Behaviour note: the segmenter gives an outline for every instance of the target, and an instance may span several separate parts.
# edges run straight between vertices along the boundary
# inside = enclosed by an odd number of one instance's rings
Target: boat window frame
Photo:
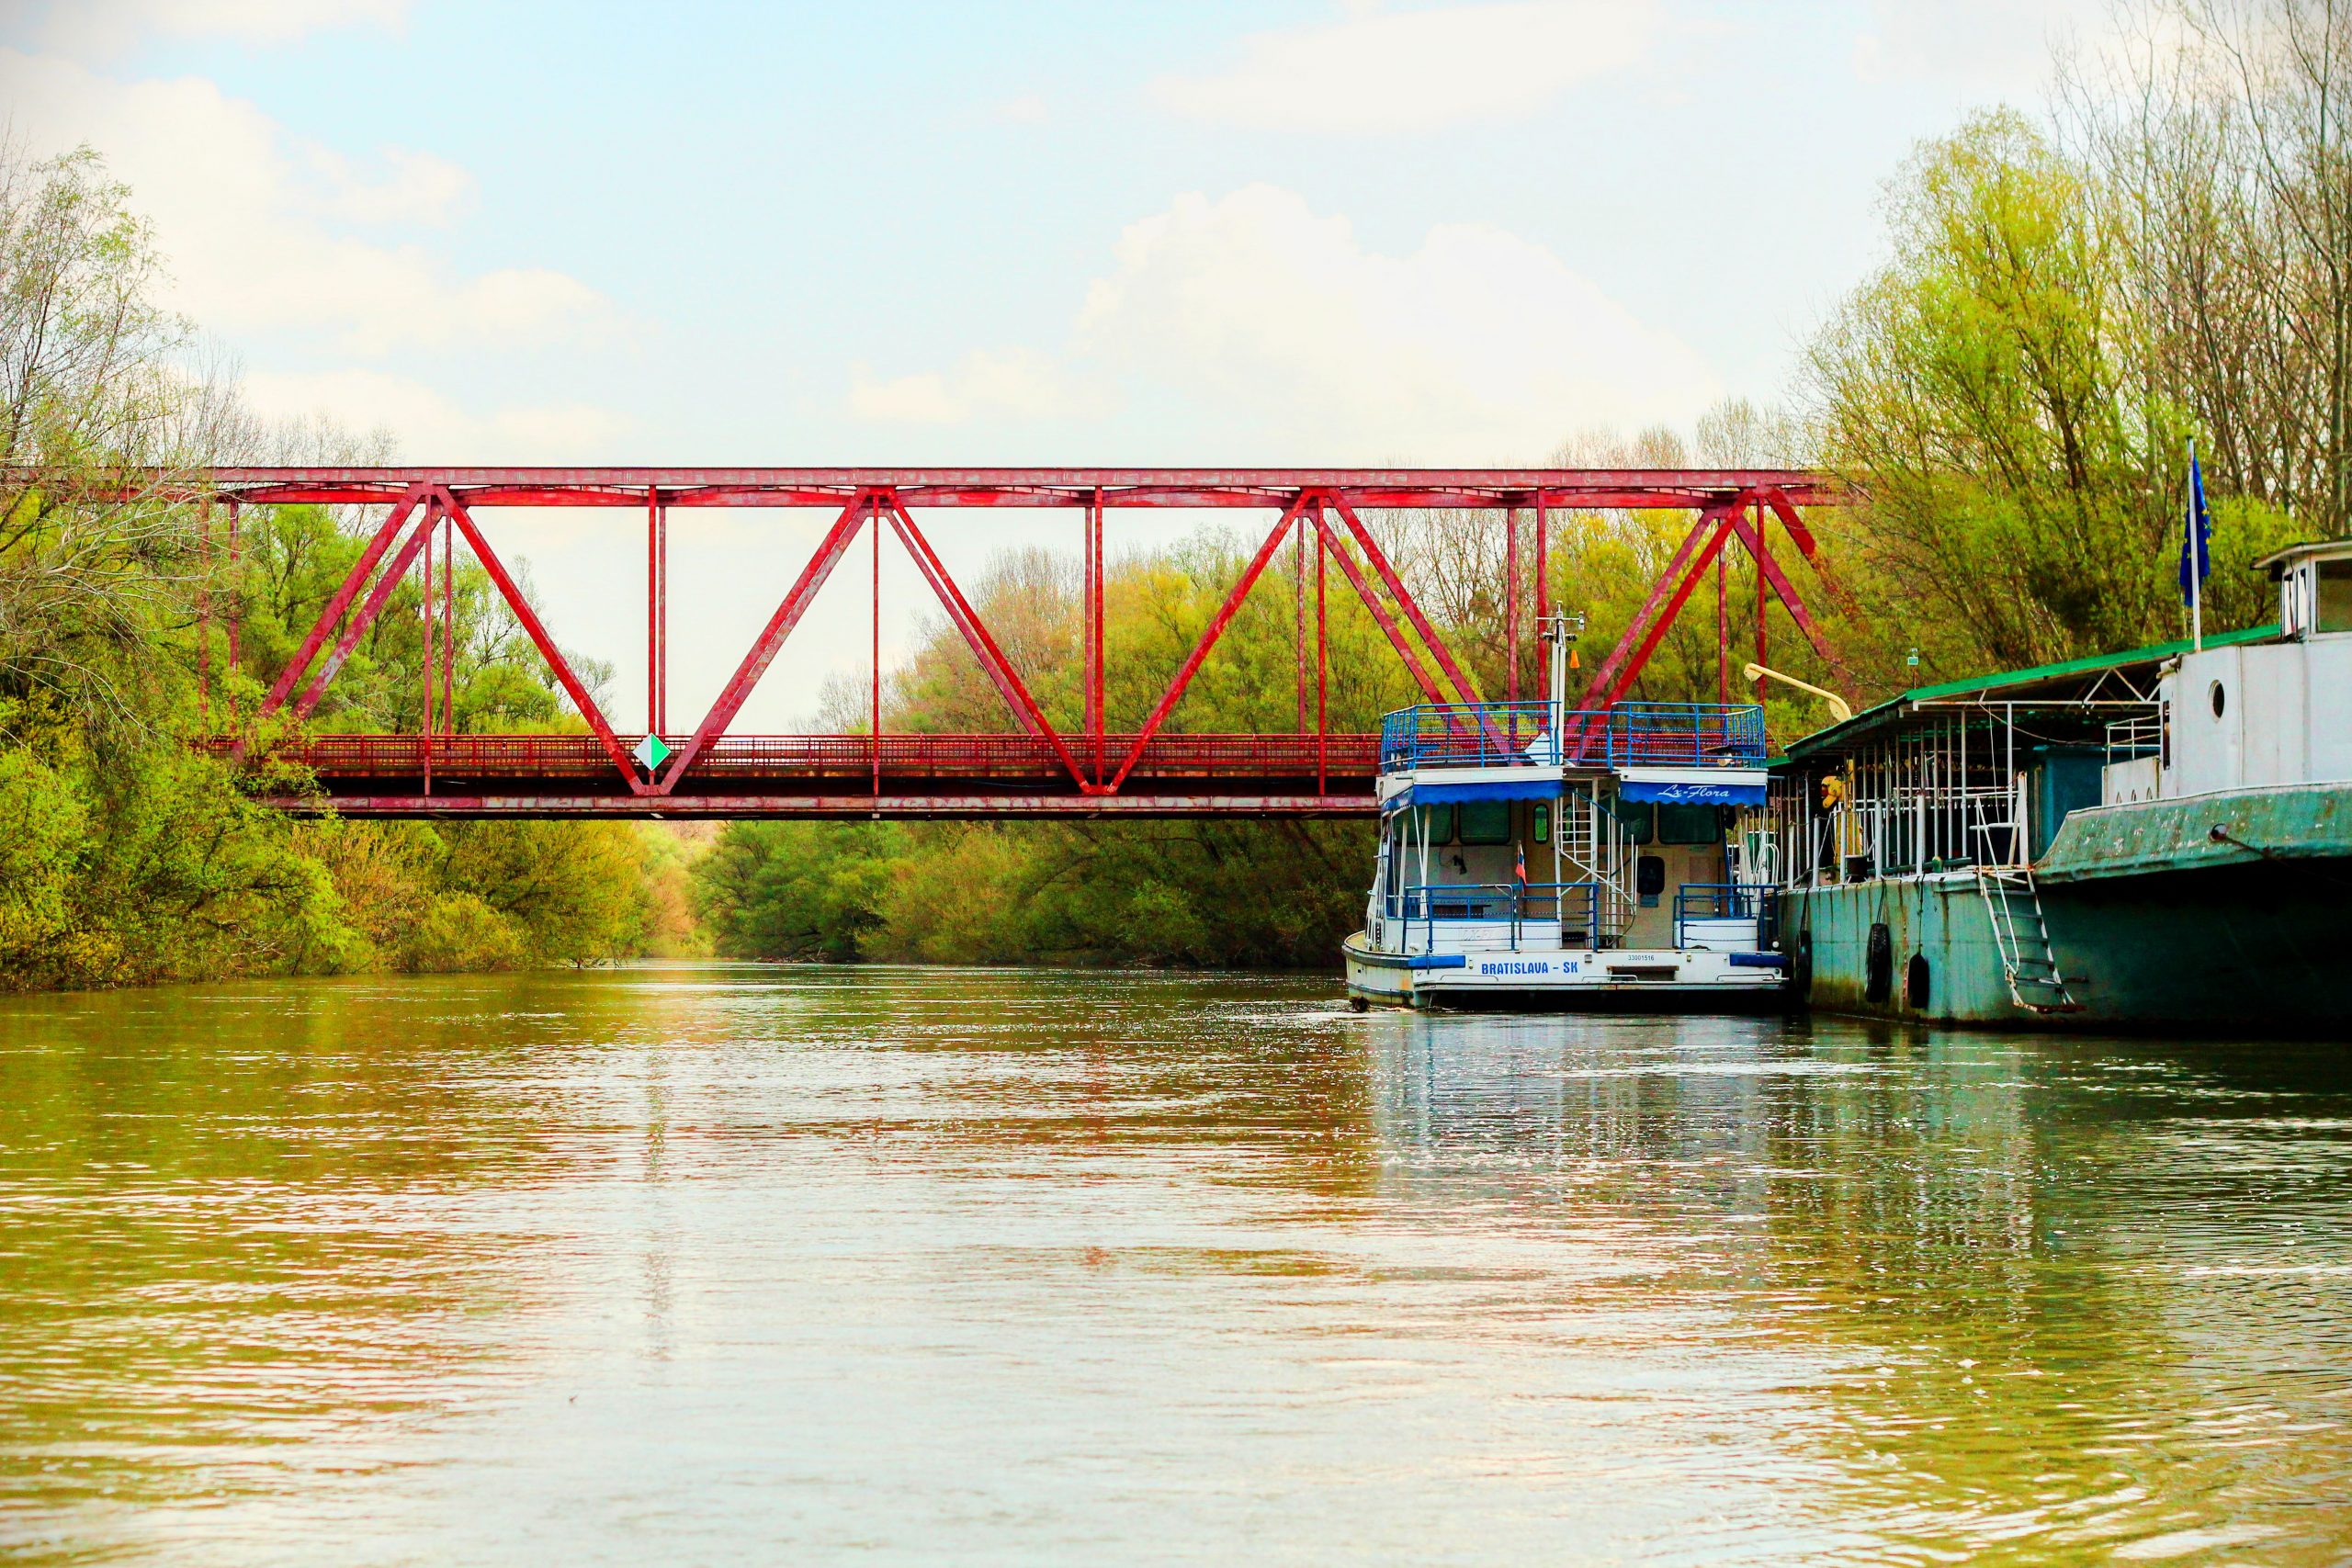
[[[1472,800],[1457,802],[1455,825],[1458,842],[1464,847],[1495,847],[1511,843],[1515,838],[1514,803],[1509,800]],[[1498,811],[1500,829],[1482,832],[1476,837],[1472,836],[1472,808],[1479,808],[1481,817],[1489,807]]]
[[[2313,560],[2312,567],[2312,631],[2316,634],[2352,633],[2352,556]]]
[[[1664,846],[1698,847],[1721,844],[1724,836],[1720,807],[1707,804],[1659,802],[1656,804],[1653,815],[1655,842]],[[1709,827],[1701,837],[1671,836],[1668,830],[1670,823],[1684,829],[1696,820],[1698,813],[1704,813]]]

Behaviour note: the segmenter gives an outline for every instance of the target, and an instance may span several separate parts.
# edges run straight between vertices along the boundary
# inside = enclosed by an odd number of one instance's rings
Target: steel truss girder
[[[1275,507],[1304,489],[1340,495],[1353,507],[1366,507],[1692,509],[1746,493],[1778,492],[1792,506],[1833,504],[1848,497],[1831,477],[1802,469],[1302,468],[358,468],[323,467],[221,467],[199,476],[141,476],[145,492],[254,503],[380,504],[425,485],[443,487],[473,505],[839,507],[863,493],[888,490],[908,507],[1080,507],[1098,499],[1104,507]]]
[[[1379,814],[1374,795],[1107,795],[986,793],[962,795],[851,794],[805,796],[761,795],[418,795],[326,797],[284,796],[266,802],[288,815],[383,818],[517,817],[661,819],[991,819],[995,818],[1125,820],[1230,816],[1253,818],[1371,818]]]

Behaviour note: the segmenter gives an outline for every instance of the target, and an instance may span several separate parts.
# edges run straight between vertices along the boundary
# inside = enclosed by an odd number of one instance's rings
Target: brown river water
[[[681,965],[575,975],[278,983],[0,1000],[0,1556],[23,1562],[218,1564],[922,1562],[2341,1562],[2352,1559],[2352,1070],[2345,1045],[2029,1039],[1824,1021],[1351,1014],[1330,980]]]

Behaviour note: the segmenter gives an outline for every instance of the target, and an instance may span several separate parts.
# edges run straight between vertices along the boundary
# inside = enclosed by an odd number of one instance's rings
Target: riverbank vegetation
[[[203,371],[193,331],[153,303],[161,261],[122,188],[87,152],[47,163],[0,155],[0,987],[99,986],[256,974],[477,968],[597,960],[693,944],[679,844],[635,825],[532,823],[394,824],[287,821],[252,798],[263,787],[300,784],[246,775],[189,748],[190,739],[248,716],[362,547],[343,520],[317,507],[256,508],[246,513],[233,568],[220,547],[219,519],[168,497],[146,478],[235,459],[367,458],[330,431],[264,429]],[[460,571],[456,714],[459,728],[556,729],[574,727],[488,583]],[[410,723],[421,649],[413,587],[390,604],[328,693],[320,721],[373,728]],[[226,626],[239,625],[240,668],[229,670]]]
[[[2184,0],[2140,8],[2114,54],[2057,60],[2045,110],[1991,109],[1921,147],[1885,186],[1885,261],[1840,303],[1813,339],[1789,407],[1721,406],[1686,440],[1668,430],[1570,441],[1551,460],[1598,465],[1813,464],[1838,471],[1863,499],[1823,532],[1849,607],[1831,623],[1859,697],[1875,699],[1933,679],[2144,645],[2186,632],[2176,577],[2190,438],[2199,440],[2214,525],[2207,627],[2256,626],[2271,615],[2270,587],[2252,563],[2286,542],[2346,532],[2352,510],[2352,17],[2301,0]],[[968,962],[1023,956],[1198,963],[1326,964],[1358,916],[1371,839],[1357,827],[1202,823],[1142,826],[731,827],[696,873],[697,896],[720,951],[759,956],[881,956]],[[1441,627],[1491,697],[1504,691],[1503,533],[1494,518],[1439,517],[1380,525]],[[1128,562],[1112,582],[1113,727],[1141,715],[1154,694],[1120,684],[1118,650],[1135,649],[1134,671],[1172,669],[1247,547],[1233,536]],[[1670,557],[1683,521],[1600,512],[1560,519],[1549,587],[1553,601],[1589,615],[1588,646],[1610,647]],[[1294,721],[1289,582],[1278,569],[1178,711],[1175,728],[1286,728]],[[1635,693],[1656,700],[1713,700],[1723,692],[1717,616],[1734,650],[1756,647],[1753,570],[1735,564],[1724,591],[1696,594]],[[988,613],[1023,624],[1023,651],[1073,722],[1078,630],[1075,581],[1035,561],[1007,564],[989,587]],[[1004,723],[1001,710],[946,627],[891,683],[884,721],[892,729]],[[1352,601],[1343,607],[1335,723],[1352,728],[1416,696]],[[1818,683],[1836,679],[1776,615],[1771,662]],[[1773,696],[1767,706],[1775,735],[1799,734],[1823,720],[1819,707]]]
[[[124,482],[220,460],[376,457],[331,432],[260,429],[201,367],[189,329],[152,304],[158,258],[121,191],[87,153],[48,164],[0,161],[0,985],[92,985],[230,974],[483,966],[695,949],[763,957],[1325,965],[1358,915],[1370,834],[1354,823],[734,824],[703,844],[620,824],[287,824],[253,803],[260,781],[188,750],[187,739],[247,715],[360,548],[352,519],[315,507],[251,508],[232,566],[204,513]],[[1797,570],[1847,668],[1832,671],[1774,614],[1769,662],[1866,699],[1933,679],[2149,643],[2184,630],[2174,579],[2190,439],[2199,442],[2216,527],[2206,625],[2215,630],[2266,620],[2270,591],[2251,563],[2282,544],[2352,527],[2352,19],[2305,0],[2156,0],[2110,55],[2061,60],[2041,110],[1989,109],[1919,147],[1886,185],[1884,258],[1822,321],[1781,407],[1725,402],[1687,432],[1586,433],[1535,458],[1571,466],[1824,465],[1861,498],[1820,527],[1843,597]],[[1108,583],[1108,728],[1133,729],[1210,618],[1257,539],[1239,527],[1114,560]],[[1504,528],[1491,513],[1368,520],[1485,695],[1510,690]],[[1284,549],[1169,721],[1169,732],[1288,731],[1301,724],[1295,622],[1303,584]],[[1675,552],[1688,517],[1597,511],[1554,516],[1548,595],[1588,618],[1587,652],[1613,645]],[[993,562],[973,596],[1057,726],[1080,728],[1079,588],[1073,562],[1020,554]],[[578,721],[478,570],[458,569],[456,728],[507,731],[576,729]],[[1637,696],[1705,702],[1736,691],[1761,605],[1751,568],[1736,555],[1694,597],[1640,678]],[[325,695],[322,728],[414,728],[422,654],[413,587],[402,587]],[[944,621],[883,683],[883,728],[912,732],[1010,728],[1002,703]],[[1331,727],[1359,730],[1420,695],[1338,571],[1327,574]],[[1825,716],[1812,699],[1774,692],[1767,709],[1775,736],[1800,734]],[[825,726],[854,732],[872,723],[863,683],[828,702]],[[1540,647],[1521,642],[1519,689],[1541,690]],[[222,634],[233,607],[243,640],[232,672]]]
[[[2047,111],[1989,110],[1918,150],[1885,189],[1888,259],[1838,309],[1811,347],[1809,420],[1819,459],[1852,479],[1868,495],[1838,532],[1869,616],[1847,634],[1882,679],[1893,650],[1917,646],[1928,668],[1952,673],[2062,659],[2178,637],[2187,631],[2176,576],[2188,482],[2188,443],[2196,439],[2214,525],[2207,626],[2255,626],[2275,613],[2270,589],[2252,563],[2287,542],[2344,534],[2352,522],[2352,145],[2346,98],[2352,83],[2352,13],[2306,0],[2180,0],[2131,9],[2123,42],[2103,57],[2061,57]]]

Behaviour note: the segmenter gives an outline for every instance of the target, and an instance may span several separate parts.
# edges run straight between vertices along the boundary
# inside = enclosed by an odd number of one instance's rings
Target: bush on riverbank
[[[345,520],[317,507],[248,509],[233,573],[218,546],[218,519],[141,487],[139,474],[281,457],[290,439],[312,460],[372,460],[384,455],[318,432],[265,432],[193,371],[193,331],[152,303],[160,262],[124,191],[86,152],[40,164],[0,150],[0,988],[108,986],[261,974],[502,967],[695,950],[677,836],[637,824],[289,822],[251,798],[297,782],[248,776],[188,749],[188,738],[248,716],[362,548]],[[577,727],[478,568],[456,581],[456,727],[546,731]],[[319,716],[356,728],[416,728],[422,684],[417,589],[403,584],[332,686]],[[243,669],[229,673],[224,628],[233,610],[243,624]]]

